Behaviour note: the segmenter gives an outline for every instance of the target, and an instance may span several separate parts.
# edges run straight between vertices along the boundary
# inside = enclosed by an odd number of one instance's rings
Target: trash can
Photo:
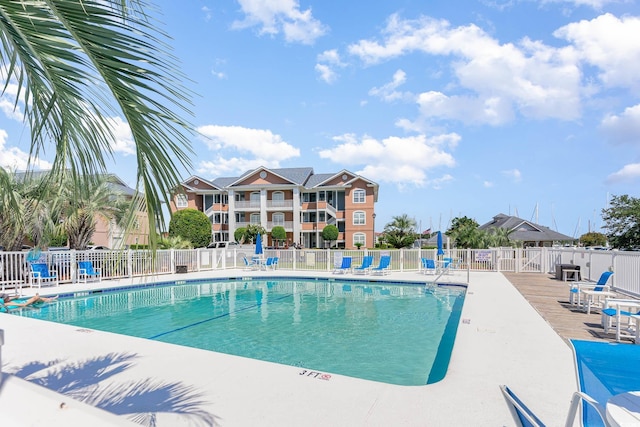
[[[577,277],[572,277],[572,279],[577,280],[581,280],[580,270],[580,266],[579,265],[569,264],[556,264],[555,279],[558,280],[563,280],[563,273],[565,269],[568,270],[578,270],[576,274],[577,274]]]

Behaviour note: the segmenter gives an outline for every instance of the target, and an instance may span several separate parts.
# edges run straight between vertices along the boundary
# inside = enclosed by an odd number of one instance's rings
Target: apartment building
[[[260,167],[237,177],[221,177],[210,181],[197,176],[191,176],[182,183],[182,191],[175,194],[170,205],[171,212],[187,208],[195,208],[205,213],[212,222],[212,241],[233,241],[235,229],[252,224],[259,224],[269,232],[276,226],[283,226],[287,235],[286,241],[277,243],[281,246],[300,245],[307,248],[323,248],[330,244],[322,239],[322,231],[326,225],[335,224],[339,231],[338,240],[330,243],[334,247],[353,249],[360,243],[363,247],[372,247],[374,243],[375,211],[379,186],[375,182],[346,170],[334,173],[315,174],[311,167],[271,169]],[[276,242],[268,235],[266,245],[275,246]]]

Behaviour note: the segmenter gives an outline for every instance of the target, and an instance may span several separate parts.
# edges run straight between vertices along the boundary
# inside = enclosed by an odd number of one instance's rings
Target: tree
[[[121,225],[129,206],[122,194],[114,191],[106,175],[102,175],[88,180],[81,180],[77,183],[71,179],[65,180],[62,184],[59,196],[52,204],[52,214],[56,223],[60,223],[62,233],[67,235],[69,248],[82,250],[88,246],[95,231],[98,217],[102,217],[107,222],[115,221]]]
[[[234,236],[238,242],[254,242],[258,234],[261,234],[261,236],[265,236],[267,234],[265,228],[258,224],[249,224],[246,228],[242,228],[242,227],[238,229],[234,232]],[[237,230],[243,230],[243,233],[240,235]],[[240,236],[240,238],[237,237]]]
[[[286,230],[281,226],[276,226],[272,228],[271,232],[271,236],[276,242],[276,246],[278,246],[278,242],[280,241],[284,241],[286,238]]]
[[[190,242],[196,248],[207,246],[211,241],[212,228],[208,217],[202,212],[196,209],[188,208],[173,213],[169,226],[169,237],[180,237]]]
[[[465,216],[463,217],[457,217],[453,219],[450,228],[444,233],[454,240],[456,247],[463,248],[481,248],[487,243],[483,241],[487,238],[478,231],[479,224],[474,220]]]
[[[234,239],[235,241],[240,243],[244,243],[244,240],[243,240],[246,233],[246,228],[244,227],[238,227],[234,232]]]
[[[625,195],[620,196],[613,196],[609,204],[609,208],[603,209],[602,213],[602,218],[605,223],[602,228],[607,231],[607,237],[610,244],[615,248],[628,248],[640,245],[640,199]]]
[[[588,232],[579,237],[579,241],[581,245],[586,247],[589,246],[605,246],[607,243],[607,236],[601,233],[597,232]]]
[[[137,186],[144,194],[149,221],[151,247],[155,245],[157,224],[164,224],[161,206],[163,201],[168,204],[170,191],[180,183],[179,167],[189,167],[190,138],[193,127],[181,116],[191,116],[189,109],[191,92],[186,90],[182,82],[186,80],[178,68],[166,41],[168,37],[154,24],[153,18],[145,12],[146,3],[140,0],[106,0],[102,1],[64,0],[33,1],[17,0],[0,2],[0,36],[2,47],[0,54],[0,67],[4,70],[1,95],[8,95],[12,86],[18,87],[13,108],[24,107],[24,117],[31,131],[30,156],[35,159],[51,145],[55,154],[50,180],[57,181],[62,175],[69,175],[75,182],[106,172],[106,161],[113,154],[115,122],[111,116],[122,115],[129,126],[135,145],[137,164]]]
[[[415,229],[417,224],[415,220],[411,218],[406,214],[402,214],[404,215],[392,217],[392,221],[384,226],[384,237],[386,242],[394,248],[401,248],[410,246],[418,238]]]
[[[322,231],[322,237],[325,241],[329,241],[329,247],[332,247],[331,242],[337,240],[339,233],[338,227],[332,224],[329,224],[324,227]]]

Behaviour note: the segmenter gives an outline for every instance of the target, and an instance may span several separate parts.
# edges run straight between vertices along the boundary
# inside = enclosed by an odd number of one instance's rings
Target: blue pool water
[[[463,287],[440,286],[433,287],[366,282],[295,279],[266,280],[262,279],[195,282],[87,293],[71,298],[65,298],[37,309],[19,311],[21,315],[40,319],[133,336],[295,366],[310,370],[344,375],[399,385],[422,385],[439,381],[446,373],[461,311],[465,291]]]

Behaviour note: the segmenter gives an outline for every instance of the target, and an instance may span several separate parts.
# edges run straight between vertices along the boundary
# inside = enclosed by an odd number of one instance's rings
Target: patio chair
[[[270,269],[275,270],[275,268],[277,264],[277,258],[273,257],[268,257],[265,262],[265,263],[261,265],[262,270],[266,270]]]
[[[576,305],[580,306],[581,302],[581,290],[609,291],[609,287],[607,284],[610,278],[614,272],[606,271],[601,274],[601,275],[598,281],[596,282],[585,281],[569,282],[569,301],[571,305]]]
[[[362,263],[360,266],[353,268],[353,273],[356,274],[368,274],[368,273],[371,268],[373,261],[373,256],[368,255],[363,257]]]
[[[255,262],[254,260],[250,261],[248,260],[246,256],[243,257],[244,267],[245,265],[244,270],[248,271],[251,270],[255,270],[259,268],[259,263]]]
[[[620,342],[621,338],[631,338],[636,344],[640,344],[640,331],[638,328],[638,323],[640,320],[640,300],[636,299],[611,299],[607,298],[601,311],[601,323],[604,329],[605,333],[609,333],[609,330],[615,326],[616,341]]]
[[[603,273],[598,281],[595,285],[589,284],[579,286],[579,290],[578,305],[580,302],[580,295],[584,295],[587,299],[582,304],[585,311],[590,314],[592,307],[602,307],[606,298],[616,298],[616,293],[611,291],[607,283],[609,279],[614,273],[608,271]]]
[[[425,274],[436,274],[437,270],[435,260],[426,258],[421,258],[422,269],[422,273]]]
[[[335,268],[333,272],[335,274],[343,274],[349,272],[351,269],[351,264],[352,258],[350,257],[343,257],[341,261],[341,265],[340,266]]]
[[[389,269],[391,260],[391,256],[389,255],[383,255],[385,256],[381,256],[379,261],[379,265],[371,269],[371,273],[373,274],[377,274],[382,275],[387,274],[391,271]]]
[[[29,272],[30,288],[36,286],[40,289],[44,283],[44,285],[49,285],[49,284],[57,286],[59,285],[57,273],[50,271],[48,265],[45,263],[30,263],[30,274]]]
[[[544,427],[545,425],[506,385],[501,385],[500,388],[509,406],[510,411],[518,426],[527,427]],[[604,409],[592,398],[588,395],[582,392],[574,392],[565,424],[565,427],[572,427],[578,411],[579,406],[582,401],[592,406],[600,417],[604,426],[608,426],[604,413]]]
[[[85,283],[90,279],[101,281],[102,274],[101,273],[101,268],[94,268],[92,261],[79,261],[78,264],[78,280]]]

